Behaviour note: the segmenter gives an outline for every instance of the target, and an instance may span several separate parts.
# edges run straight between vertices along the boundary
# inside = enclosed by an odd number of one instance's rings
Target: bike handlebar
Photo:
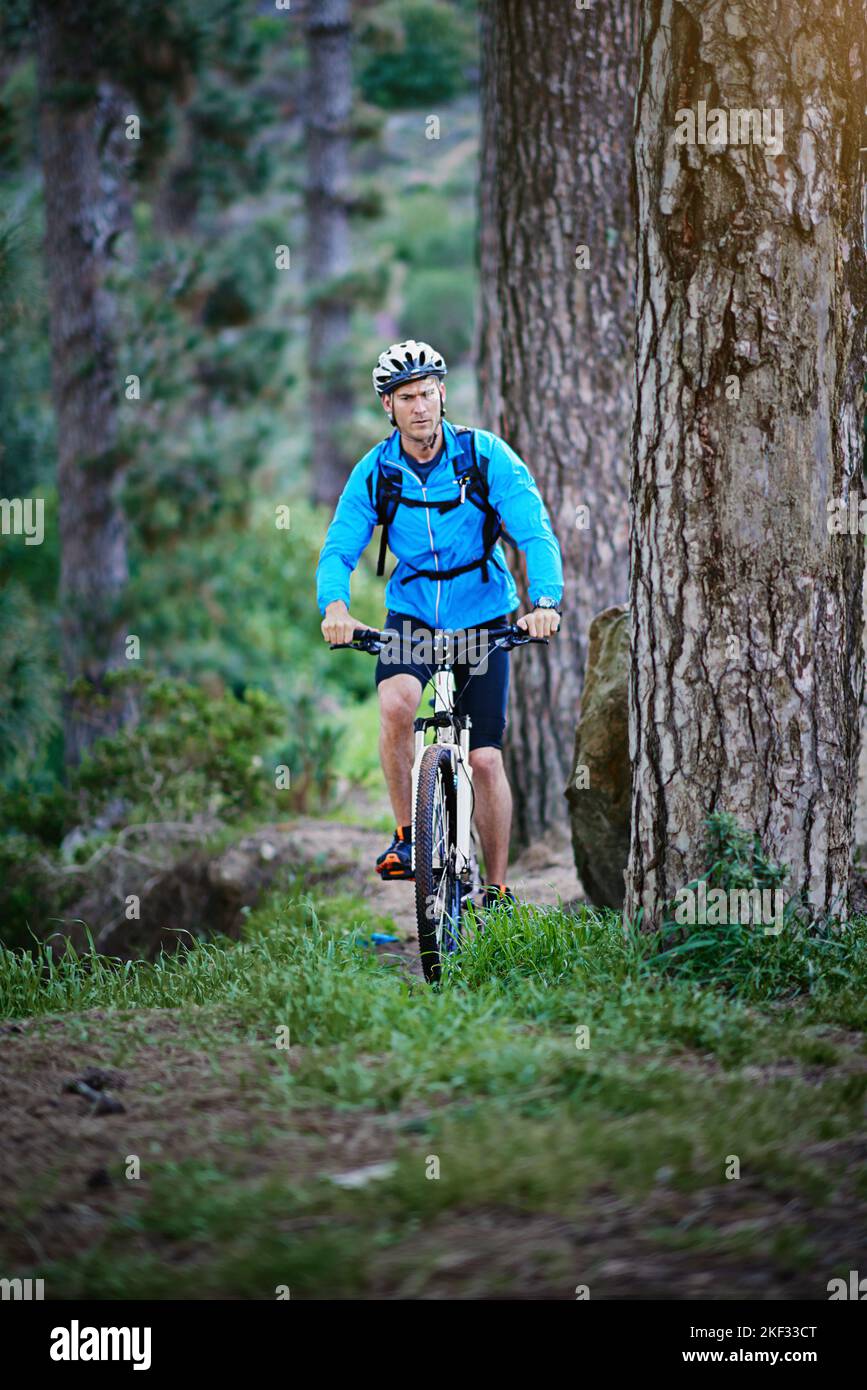
[[[515,647],[534,643],[548,645],[550,639],[533,637],[516,625],[505,625],[501,627],[482,629],[487,632],[489,639],[502,644],[504,650],[510,650]],[[372,629],[354,629],[351,643],[330,644],[330,650],[349,649],[363,651],[375,655],[380,654],[383,644],[388,640],[387,633]]]

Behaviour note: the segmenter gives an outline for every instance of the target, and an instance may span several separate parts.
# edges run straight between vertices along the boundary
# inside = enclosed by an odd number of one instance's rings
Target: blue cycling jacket
[[[479,568],[443,581],[421,577],[402,583],[416,569],[450,570],[478,558],[483,552],[483,513],[469,499],[443,514],[434,509],[399,505],[388,529],[389,547],[399,562],[388,582],[385,596],[388,609],[414,616],[431,627],[455,630],[480,625],[512,610],[518,605],[518,595],[500,544],[494,549],[486,583]],[[350,577],[378,522],[374,504],[380,467],[402,471],[402,496],[430,501],[450,500],[461,494],[454,463],[463,454],[469,435],[459,435],[448,421],[443,420],[444,452],[424,485],[402,457],[398,430],[367,453],[354,468],[346,484],[326,536],[317,570],[317,590],[320,612],[337,599],[350,606]],[[488,431],[475,430],[475,445],[480,467],[487,472],[488,501],[499,513],[506,529],[526,555],[531,603],[544,595],[560,602],[563,584],[560,549],[545,506],[527,466],[503,440]]]

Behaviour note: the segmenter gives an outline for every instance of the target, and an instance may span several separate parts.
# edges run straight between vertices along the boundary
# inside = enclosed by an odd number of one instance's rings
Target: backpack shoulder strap
[[[475,430],[468,427],[456,427],[455,434],[461,439],[462,445],[461,454],[453,460],[453,466],[456,479],[465,487],[471,500],[486,511],[488,490],[487,477],[487,459],[479,459],[476,447]]]
[[[491,545],[495,544],[497,539],[503,539],[517,551],[518,547],[513,538],[505,529],[499,514],[489,499],[489,486],[488,473],[489,457],[479,451],[476,446],[476,431],[467,427],[456,427],[456,433],[460,435],[469,435],[470,459],[456,460],[455,465],[456,476],[466,487],[466,497],[485,514],[486,524],[485,538]]]
[[[381,527],[380,547],[376,572],[378,577],[383,577],[388,544],[388,529],[401,498],[402,488],[402,478],[400,473],[385,472],[380,462],[369,474],[367,480],[368,493],[377,515],[377,522]],[[377,479],[374,491],[374,475]]]

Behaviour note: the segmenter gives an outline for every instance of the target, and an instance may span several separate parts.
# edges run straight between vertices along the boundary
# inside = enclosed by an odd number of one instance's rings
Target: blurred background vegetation
[[[141,642],[142,727],[115,739],[73,771],[64,771],[58,597],[59,566],[56,425],[51,396],[50,330],[33,20],[28,0],[10,0],[2,22],[0,85],[0,496],[45,499],[45,541],[36,547],[11,534],[0,541],[0,869],[5,939],[21,939],[37,859],[55,855],[77,826],[79,856],[88,853],[87,834],[140,819],[190,815],[204,784],[216,792],[223,820],[274,812],[273,768],[285,762],[292,773],[279,807],[326,814],[354,788],[377,804],[380,791],[371,664],[330,654],[321,639],[313,575],[329,512],[310,504],[311,441],[306,336],[311,290],[305,267],[304,29],[299,17],[250,0],[164,6],[142,0],[123,7],[124,24],[99,22],[103,4],[94,5],[94,45],[102,45],[122,87],[133,94],[147,137],[135,145],[127,229],[112,243],[108,284],[116,309],[124,509],[130,527],[127,627]],[[353,388],[351,454],[356,459],[388,431],[370,386],[371,367],[382,346],[402,336],[431,337],[448,358],[451,418],[472,418],[476,402],[472,359],[477,301],[478,41],[475,0],[389,0],[352,6],[351,272],[341,290],[351,301],[351,341],[345,367]],[[385,612],[369,554],[356,577],[353,610],[374,625]],[[275,274],[274,247],[290,246],[291,269]],[[141,400],[127,400],[122,384],[133,374],[142,381]],[[291,507],[290,529],[275,528],[275,506]],[[185,738],[166,737],[166,719],[185,722]],[[428,138],[426,120],[439,116],[439,139]]]

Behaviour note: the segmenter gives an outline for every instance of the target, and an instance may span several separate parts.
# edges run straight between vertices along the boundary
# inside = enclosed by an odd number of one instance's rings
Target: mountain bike
[[[415,878],[416,914],[421,961],[427,982],[439,983],[444,958],[459,949],[463,922],[481,886],[472,820],[474,797],[469,756],[471,718],[455,714],[453,668],[466,646],[466,633],[438,631],[434,634],[431,669],[433,715],[414,720],[414,758],[412,774],[412,862]],[[548,644],[548,638],[535,638],[514,624],[480,630],[487,634],[488,652],[501,648],[507,650],[533,643]],[[355,629],[351,643],[331,644],[331,649],[352,649],[378,655],[389,638],[388,634],[371,629]],[[426,743],[428,732],[433,730],[434,742]]]

